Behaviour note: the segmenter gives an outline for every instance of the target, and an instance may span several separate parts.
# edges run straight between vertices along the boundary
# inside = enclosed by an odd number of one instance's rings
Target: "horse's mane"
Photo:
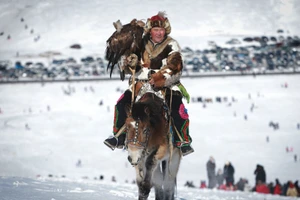
[[[147,121],[148,120],[150,121],[150,125],[155,129],[156,129],[162,125],[164,115],[163,114],[163,109],[164,104],[163,100],[152,93],[145,93],[139,102],[134,103],[132,109],[132,116],[134,120],[136,120],[140,119],[143,123]]]

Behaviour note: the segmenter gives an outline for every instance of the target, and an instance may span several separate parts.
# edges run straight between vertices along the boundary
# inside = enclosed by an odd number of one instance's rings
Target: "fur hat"
[[[165,29],[166,33],[166,35],[170,34],[171,30],[171,27],[168,18],[165,17],[167,13],[159,11],[157,15],[155,15],[150,18],[148,18],[146,24],[144,28],[145,32],[145,33],[149,33],[151,29],[151,28],[156,27],[161,27]]]

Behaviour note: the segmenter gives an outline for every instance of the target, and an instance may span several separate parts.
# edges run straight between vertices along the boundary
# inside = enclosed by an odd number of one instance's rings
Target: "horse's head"
[[[160,145],[162,141],[166,141],[162,132],[162,131],[166,132],[166,120],[164,116],[163,103],[159,98],[153,95],[146,95],[146,97],[141,98],[141,101],[134,103],[130,113],[130,109],[127,109],[127,114],[128,116],[126,120],[127,137],[126,140],[128,151],[128,158],[129,162],[133,165],[137,165],[142,159],[145,153]]]
[[[133,165],[137,165],[141,158],[148,144],[149,137],[150,131],[150,127],[148,121],[148,108],[146,108],[144,104],[143,106],[141,103],[136,103],[138,104],[134,104],[132,111],[132,115],[128,117],[126,121],[127,136],[126,143],[127,141],[128,155],[128,161]]]

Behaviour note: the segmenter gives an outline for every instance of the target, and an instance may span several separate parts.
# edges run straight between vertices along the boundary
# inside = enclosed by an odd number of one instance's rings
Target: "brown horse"
[[[145,93],[137,102],[132,104],[132,109],[127,109],[126,130],[127,128],[126,144],[128,152],[128,161],[135,167],[136,173],[136,179],[138,187],[139,200],[146,200],[148,197],[152,187],[155,187],[155,200],[173,200],[175,193],[176,179],[182,155],[178,148],[173,147],[169,133],[170,122],[169,122],[170,118],[163,99],[157,96],[153,93]]]

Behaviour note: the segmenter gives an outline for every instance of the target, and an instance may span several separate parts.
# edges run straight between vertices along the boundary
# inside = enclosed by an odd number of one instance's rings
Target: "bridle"
[[[138,139],[139,133],[140,135],[139,130],[139,123],[140,119],[138,119],[137,121],[136,119],[135,126],[135,133],[134,138],[129,140],[128,138],[126,141],[127,147],[128,145],[133,146],[135,146],[133,147],[145,150],[147,148],[150,135],[150,129],[147,125],[147,127],[143,129],[143,134],[147,135],[146,136],[146,138],[144,142],[139,141]],[[133,143],[134,144],[129,144],[129,143]]]
[[[139,126],[141,121],[139,117],[136,121],[135,119],[135,124],[134,131],[135,131],[133,139],[128,139],[128,127],[126,127],[127,134],[126,135],[126,147],[127,149],[129,145],[130,146],[138,149],[142,149],[143,150],[143,154],[145,153],[147,149],[150,136],[150,128],[148,124],[144,129],[143,129],[141,133],[139,131]],[[166,105],[163,106],[162,114],[166,121],[167,121],[166,125],[167,127],[171,125],[169,124],[170,118],[169,107]],[[139,134],[145,134],[146,139],[142,142],[138,140],[138,138]],[[132,116],[128,116],[131,117],[133,120]],[[155,95],[154,93],[153,95]]]

